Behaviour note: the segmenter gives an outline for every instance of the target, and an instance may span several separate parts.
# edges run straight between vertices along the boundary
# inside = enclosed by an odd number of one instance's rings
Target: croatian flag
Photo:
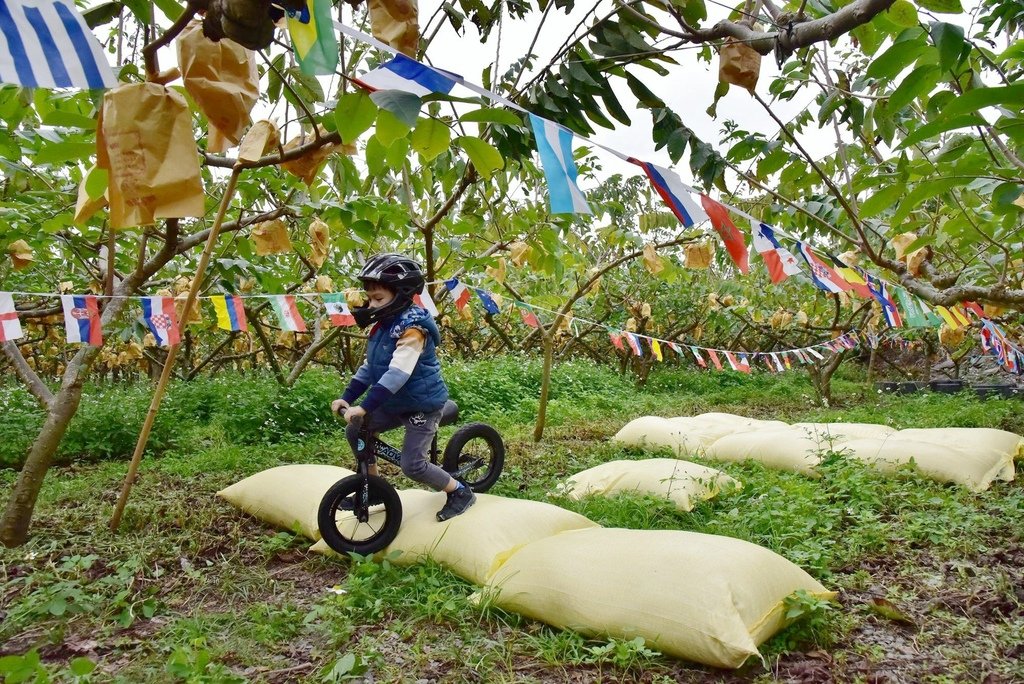
[[[0,342],[9,341],[23,337],[24,335],[20,321],[14,305],[13,299],[11,294],[7,292],[0,292]]]
[[[426,285],[425,285],[420,293],[413,296],[413,303],[418,306],[426,310],[431,316],[436,318],[439,312],[433,300],[430,295]]]
[[[753,224],[753,244],[755,249],[762,257],[769,271],[770,278],[773,283],[780,283],[788,277],[802,272],[795,257],[785,248],[779,242],[775,236],[773,228],[764,223],[758,222]]]
[[[707,364],[696,346],[690,346],[690,350],[695,358],[697,364],[702,368],[707,368]]]
[[[486,313],[492,315],[500,314],[500,307],[490,293],[480,288],[474,288],[476,293],[481,301]]]
[[[747,248],[742,234],[732,221],[725,206],[709,197],[705,194],[701,194],[701,203],[712,225],[723,241],[731,258],[737,266],[741,273],[745,274],[749,273],[749,260]]]
[[[688,227],[708,219],[708,215],[694,201],[689,190],[674,171],[648,162],[632,159],[630,160],[640,166],[644,171],[652,185],[675,216],[684,226]]]
[[[114,88],[117,82],[100,44],[71,0],[0,0],[0,81],[31,88],[72,88],[91,89]]]
[[[577,170],[572,151],[572,142],[573,134],[568,130],[551,121],[529,114],[545,177],[549,187],[550,213],[592,213],[584,197],[577,184]]]
[[[62,295],[61,299],[67,335],[67,343],[84,343],[94,346],[102,346],[103,342],[97,296]]]
[[[372,91],[383,90],[398,90],[422,97],[432,93],[450,93],[456,82],[462,80],[461,76],[425,65],[404,55],[400,54],[378,68],[373,70],[354,80],[358,84]]]
[[[449,292],[458,310],[461,311],[467,305],[471,295],[468,289],[465,285],[459,282],[457,278],[453,278],[443,282]]]
[[[903,323],[895,301],[890,294],[885,282],[873,276],[869,275],[867,279],[868,287],[871,294],[876,300],[880,304],[885,321],[891,327],[902,327]]]
[[[242,301],[240,297],[229,295],[216,295],[211,297],[216,315],[218,328],[231,331],[247,331],[247,323]]]
[[[350,326],[355,325],[356,321],[350,311],[346,300],[344,294],[324,294],[322,297],[330,324],[334,327]]]
[[[810,270],[811,279],[815,286],[822,290],[833,293],[843,292],[851,289],[851,285],[821,259],[813,251],[805,242],[797,241],[797,246],[800,253]]]
[[[641,357],[644,355],[637,335],[627,331],[624,333],[631,349],[636,356]]]
[[[283,331],[306,332],[307,328],[297,308],[295,297],[291,295],[277,295],[271,297],[271,304],[279,321],[280,326]]]
[[[172,297],[152,296],[153,297],[142,297],[143,319],[159,346],[173,346],[180,343],[180,334],[174,300]]]

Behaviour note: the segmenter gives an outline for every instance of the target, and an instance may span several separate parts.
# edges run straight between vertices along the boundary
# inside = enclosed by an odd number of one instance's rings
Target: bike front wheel
[[[455,432],[445,448],[442,462],[443,468],[455,478],[476,492],[485,492],[495,484],[502,471],[505,458],[505,448],[501,436],[492,426],[481,423],[471,423],[462,427]]]
[[[382,477],[371,475],[355,474],[338,481],[327,492],[321,501],[318,512],[318,525],[322,537],[331,549],[340,554],[352,552],[364,555],[371,554],[383,549],[394,540],[398,533],[402,518],[402,505],[397,490]],[[350,502],[350,510],[342,506],[345,501]]]

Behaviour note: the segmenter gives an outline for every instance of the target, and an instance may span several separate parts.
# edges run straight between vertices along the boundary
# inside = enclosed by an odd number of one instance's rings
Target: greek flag
[[[25,87],[98,89],[115,87],[117,82],[100,45],[71,0],[0,0],[0,81]]]

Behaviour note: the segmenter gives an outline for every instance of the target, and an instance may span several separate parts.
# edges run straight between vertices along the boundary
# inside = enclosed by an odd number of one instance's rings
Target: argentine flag
[[[25,87],[98,89],[115,87],[117,82],[101,47],[71,0],[0,0],[0,81]]]
[[[549,188],[550,211],[554,214],[563,213],[592,213],[584,197],[577,184],[577,171],[571,147],[573,133],[551,121],[529,114],[544,172]]]

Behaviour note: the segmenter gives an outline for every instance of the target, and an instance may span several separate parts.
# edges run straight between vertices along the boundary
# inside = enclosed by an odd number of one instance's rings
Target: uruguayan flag
[[[549,188],[550,213],[592,213],[584,197],[577,184],[577,171],[571,147],[573,133],[551,121],[529,114],[544,172]]]
[[[100,45],[71,0],[0,0],[0,81],[25,87],[98,89],[114,87],[117,83]]]

